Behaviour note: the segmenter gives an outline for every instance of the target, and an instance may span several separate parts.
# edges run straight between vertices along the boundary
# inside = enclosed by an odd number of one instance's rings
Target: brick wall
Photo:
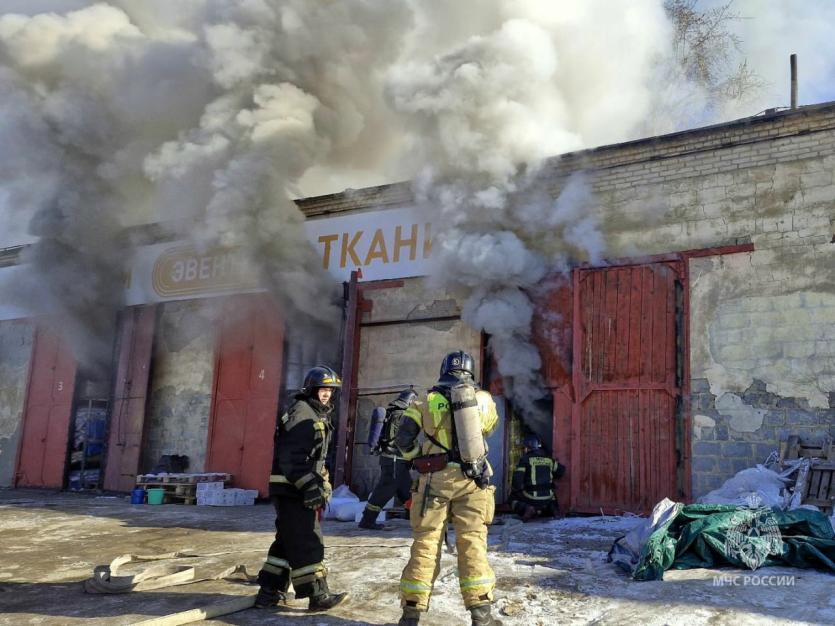
[[[708,130],[678,137],[671,146],[643,146],[644,154],[607,157],[622,164],[591,171],[594,196],[611,258],[752,242],[756,251],[723,257],[698,258],[690,260],[690,336],[693,397],[693,494],[699,497],[741,469],[762,461],[790,433],[812,438],[834,435],[831,399],[835,386],[835,244],[831,243],[835,229],[835,121],[830,107],[813,112],[737,126],[709,138]]]
[[[701,495],[719,487],[728,477],[741,470],[764,462],[773,451],[779,451],[779,443],[786,440],[789,435],[799,435],[804,441],[821,441],[828,437],[835,437],[835,391],[829,394],[826,408],[811,407],[807,399],[782,396],[768,391],[766,383],[756,379],[741,393],[724,392],[718,397],[712,393],[708,379],[695,379],[692,383],[692,406],[694,415],[693,444],[694,493]]]
[[[693,390],[692,448],[694,495],[703,494],[739,469],[761,461],[788,433],[817,437],[832,433],[831,395],[835,388],[835,249],[835,104],[827,103],[721,125],[569,154],[552,159],[540,172],[542,185],[555,199],[575,173],[584,172],[591,191],[585,211],[596,218],[605,240],[607,258],[622,258],[753,242],[756,251],[724,257],[697,258],[690,261],[690,361]],[[408,203],[409,187],[401,184],[300,201],[301,209],[311,216],[328,211],[345,211]],[[530,242],[545,253],[561,253],[566,244],[544,228]],[[582,253],[574,250],[570,262],[586,261]]]

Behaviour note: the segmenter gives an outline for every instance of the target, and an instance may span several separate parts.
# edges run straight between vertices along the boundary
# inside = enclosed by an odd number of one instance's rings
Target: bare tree
[[[703,10],[699,6],[699,0],[665,0],[664,8],[674,27],[673,49],[675,61],[687,80],[704,89],[708,98],[708,106],[714,109],[721,108],[724,103],[730,100],[744,100],[756,96],[766,84],[748,65],[741,48],[741,39],[730,30],[732,22],[745,19],[732,10],[733,0],[719,6]]]

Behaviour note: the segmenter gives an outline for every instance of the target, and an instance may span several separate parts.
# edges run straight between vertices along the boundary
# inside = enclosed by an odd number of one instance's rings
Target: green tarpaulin
[[[692,505],[678,505],[651,535],[643,546],[632,573],[635,580],[661,580],[666,569],[715,568],[726,566],[749,569],[776,565],[828,570],[835,573],[835,534],[828,518],[821,512],[803,509],[788,511],[766,508],[750,508],[733,505],[696,504]]]

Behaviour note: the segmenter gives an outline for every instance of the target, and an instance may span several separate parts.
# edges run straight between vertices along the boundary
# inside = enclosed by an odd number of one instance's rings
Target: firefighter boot
[[[493,617],[491,613],[491,607],[489,604],[485,604],[469,608],[472,619],[472,626],[502,626],[502,622]]]
[[[362,518],[358,525],[359,528],[370,530],[384,530],[386,527],[382,524],[377,523],[375,519],[379,516],[379,511],[370,510],[368,507],[363,512]]]
[[[255,608],[268,608],[286,605],[286,594],[281,591],[265,587],[261,587],[259,590],[255,600]]]
[[[398,622],[398,626],[418,626],[420,617],[420,611],[413,606],[408,606],[408,605],[403,608],[403,614]]]
[[[316,585],[314,593],[310,596],[309,601],[308,610],[314,612],[330,610],[345,601],[349,595],[347,592],[337,593],[331,593],[328,587],[326,579],[323,578],[316,581]]]

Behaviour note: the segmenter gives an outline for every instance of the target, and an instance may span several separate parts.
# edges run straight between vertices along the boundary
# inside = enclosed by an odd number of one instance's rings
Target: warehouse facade
[[[606,245],[607,262],[591,266],[577,261],[572,269],[549,278],[549,288],[536,295],[539,314],[536,334],[552,408],[551,446],[569,470],[561,485],[562,504],[571,511],[646,511],[661,497],[688,499],[703,495],[739,470],[761,461],[791,434],[818,440],[835,434],[835,104],[829,103],[560,156],[547,164],[540,175],[549,194],[556,199],[573,174],[583,172],[590,185]],[[369,413],[405,386],[429,387],[446,350],[463,348],[477,355],[484,384],[502,392],[484,352],[484,338],[461,320],[462,295],[435,288],[422,278],[431,249],[432,224],[415,207],[408,186],[399,184],[299,201],[308,219],[308,233],[326,268],[347,285],[342,355],[323,356],[284,325],[270,301],[220,252],[208,260],[166,243],[156,244],[143,271],[158,296],[154,302],[135,302],[122,313],[112,381],[107,392],[73,382],[74,363],[53,332],[31,320],[0,320],[0,484],[65,486],[70,414],[106,395],[106,426],[102,439],[102,486],[125,490],[135,472],[150,470],[161,454],[186,454],[194,471],[209,469],[257,478],[270,454],[269,438],[282,393],[298,385],[299,371],[325,357],[341,367],[346,380],[334,462],[336,474],[364,495],[373,483],[375,464],[362,443]],[[503,403],[504,421],[490,448],[502,476],[511,470],[525,419]]]

